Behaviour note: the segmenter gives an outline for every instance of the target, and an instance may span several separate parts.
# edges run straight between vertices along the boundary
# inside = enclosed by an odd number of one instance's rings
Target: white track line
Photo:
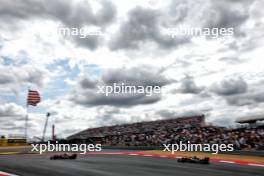
[[[131,153],[127,155],[136,156],[143,156],[148,157],[155,156],[163,158],[169,158],[169,156],[165,155],[159,155],[143,154]],[[234,161],[220,160],[221,161],[217,161],[223,163],[235,164],[239,164],[241,163],[237,163]],[[264,164],[244,164],[242,165],[256,166],[260,167],[264,167]],[[177,156],[176,157],[172,157],[178,159],[183,157]]]
[[[0,176],[17,176],[19,175],[12,174],[5,172],[0,171]]]
[[[233,161],[228,161],[222,160],[218,162],[229,163],[236,163]]]
[[[154,156],[152,155],[142,155],[145,156]]]
[[[264,167],[264,165],[260,164],[249,164],[247,165],[253,166],[257,166]]]
[[[127,154],[133,156],[138,156],[140,154]]]
[[[159,157],[163,158],[167,158],[169,156],[163,155],[159,156]]]
[[[123,153],[119,152],[121,153],[115,152],[111,153],[102,153],[105,154],[116,155],[120,155],[125,154]]]

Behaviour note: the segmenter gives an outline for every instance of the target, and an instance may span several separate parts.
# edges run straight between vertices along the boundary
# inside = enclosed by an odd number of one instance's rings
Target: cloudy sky
[[[206,120],[215,124],[229,126],[237,117],[263,114],[264,96],[264,63],[263,59],[264,53],[264,0],[223,0],[219,1],[207,0],[149,0],[144,1],[140,0],[99,0],[0,0],[0,134],[23,134],[27,88],[40,91],[42,102],[36,107],[29,107],[29,136],[41,136],[46,112],[50,112],[51,116],[48,134],[50,134],[50,124],[55,123],[58,136],[64,137],[89,127],[180,117],[185,115],[206,114]],[[136,85],[154,85],[162,87],[162,94],[150,96],[138,95],[116,95],[108,97],[96,93],[98,85],[110,85],[115,82]],[[173,38],[163,33],[164,29],[171,28],[176,28],[182,25],[201,28],[233,28],[235,33],[231,36],[213,38],[209,36],[182,36]],[[63,36],[58,33],[58,28],[79,28],[100,29],[103,35],[84,38],[77,36]]]

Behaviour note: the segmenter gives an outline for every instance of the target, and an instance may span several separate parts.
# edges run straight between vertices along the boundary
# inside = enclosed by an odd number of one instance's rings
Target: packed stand
[[[264,150],[264,131],[263,127],[252,129],[230,129],[221,127],[211,126],[205,126],[204,121],[204,116],[195,116],[193,117],[188,117],[175,119],[154,121],[150,122],[146,122],[123,125],[119,125],[106,127],[95,128],[86,130],[74,135],[69,137],[71,139],[75,138],[86,139],[92,139],[104,145],[113,146],[160,146],[163,144],[175,144],[181,142],[186,143],[189,141],[194,144],[233,144],[235,149],[240,150]]]

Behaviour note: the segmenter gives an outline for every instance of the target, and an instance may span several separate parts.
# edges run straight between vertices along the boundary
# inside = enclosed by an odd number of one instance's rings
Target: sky
[[[47,133],[50,137],[52,123],[56,125],[56,133],[58,137],[66,137],[87,128],[119,124],[166,119],[199,114],[205,114],[206,121],[215,125],[228,126],[232,125],[237,118],[248,116],[262,115],[264,102],[264,58],[264,0],[223,0],[219,1],[207,0],[145,0],[66,0],[0,0],[0,135],[15,134],[24,134],[24,121],[27,110],[29,117],[29,137],[41,136],[47,111],[51,113]],[[131,95],[116,94],[108,97],[97,93],[98,85],[110,85],[114,82],[145,86],[150,85],[160,86],[162,90],[161,94],[149,96],[135,94]],[[163,33],[166,28],[178,28],[183,25],[191,27],[206,28],[232,28],[235,32],[230,36],[221,36],[217,38],[210,36],[177,36],[173,38]],[[97,36],[91,35],[85,38],[76,35],[64,36],[57,32],[60,28],[77,29],[100,29],[102,35]],[[35,107],[26,108],[26,95],[29,88],[40,92],[42,101]]]

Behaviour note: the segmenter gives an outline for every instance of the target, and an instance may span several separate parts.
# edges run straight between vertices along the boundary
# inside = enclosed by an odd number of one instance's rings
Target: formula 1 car
[[[183,163],[192,163],[205,164],[209,164],[209,162],[210,158],[208,157],[206,157],[202,158],[202,159],[195,156],[193,157],[183,157],[178,159],[177,161]]]
[[[50,159],[50,160],[65,159],[76,159],[77,158],[77,154],[73,154],[63,153],[65,154],[55,155],[51,156]]]

